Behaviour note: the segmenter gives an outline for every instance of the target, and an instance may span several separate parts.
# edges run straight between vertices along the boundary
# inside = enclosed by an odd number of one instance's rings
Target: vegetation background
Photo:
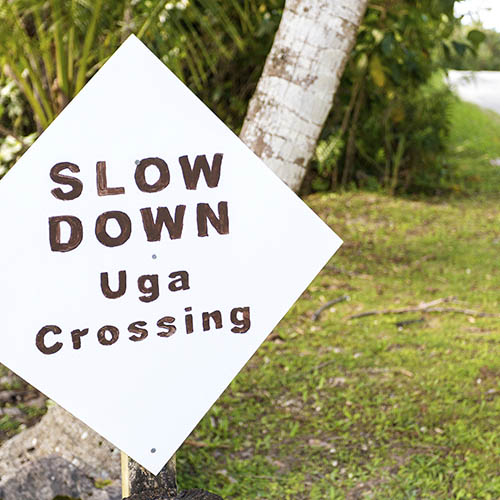
[[[227,498],[334,499],[340,498],[417,499],[500,499],[500,363],[498,246],[500,241],[498,197],[500,181],[500,117],[458,100],[444,83],[445,69],[500,70],[500,34],[474,26],[462,26],[453,14],[454,0],[373,0],[369,6],[303,188],[304,199],[347,241],[332,264],[327,266],[253,359],[206,416],[177,455],[180,485],[210,489]],[[113,0],[0,0],[0,175],[4,174],[132,31],[137,34],[235,133],[239,131],[281,17],[284,0]],[[4,440],[36,421],[45,411],[45,398],[0,366],[0,440]],[[335,299],[343,299],[315,315],[320,308]],[[375,314],[354,318],[372,310]]]
[[[6,171],[131,32],[135,33],[227,124],[236,132],[240,130],[249,100],[255,88],[281,17],[284,0],[199,0],[187,1],[120,0],[112,2],[75,0],[16,0],[1,3],[0,14],[1,65],[3,70],[0,80],[0,173]],[[436,76],[440,69],[475,64],[474,69],[494,65],[495,35],[461,25],[453,14],[454,0],[375,0],[370,3],[349,61],[331,114],[303,189],[304,193],[358,187],[396,193],[421,192],[434,193],[447,191],[451,173],[443,155],[449,130],[450,92]]]

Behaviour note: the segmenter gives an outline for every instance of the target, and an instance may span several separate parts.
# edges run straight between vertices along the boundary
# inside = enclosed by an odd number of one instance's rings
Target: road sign
[[[235,135],[136,38],[131,35],[0,183],[0,260],[2,323],[0,334],[0,361],[154,473],[159,471],[342,242],[337,236],[255,156]]]

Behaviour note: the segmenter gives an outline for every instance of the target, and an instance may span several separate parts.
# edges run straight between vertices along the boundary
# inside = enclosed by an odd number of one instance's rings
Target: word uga
[[[110,281],[109,272],[102,272],[100,276],[101,291],[106,298],[111,299],[116,299],[122,297],[127,292],[127,273],[125,269],[118,272],[118,285],[111,288]],[[159,278],[158,274],[141,275],[137,280],[137,285],[138,289],[143,295],[139,296],[139,300],[146,303],[154,301],[159,298],[160,294]],[[190,289],[189,278],[189,273],[186,271],[174,271],[168,275],[170,281],[167,288],[172,292],[182,291]]]
[[[140,213],[147,242],[160,242],[165,227],[171,240],[180,239],[183,234],[186,205],[181,204],[172,209],[165,207],[156,207],[156,214],[151,207],[140,208]],[[77,248],[82,242],[84,233],[82,221],[74,215],[58,215],[49,218],[49,241],[52,252],[68,252]],[[107,247],[117,247],[128,241],[132,232],[132,221],[128,214],[122,211],[107,211],[98,216],[95,223],[95,236],[100,243]],[[187,155],[179,158],[186,189],[196,191],[202,171],[208,188],[217,188],[219,183],[223,154],[215,154],[211,167],[205,155],[197,156],[192,166]],[[135,172],[135,181],[139,190],[146,193],[156,193],[166,188],[170,183],[170,172],[167,164],[163,159],[151,157],[139,161]],[[219,201],[216,211],[207,203],[197,203],[196,208],[197,237],[205,237],[209,235],[209,224],[221,235],[229,235],[229,217],[227,201]],[[83,191],[82,180],[62,172],[79,173],[80,169],[75,163],[61,162],[53,166],[50,172],[51,179],[56,183],[69,186],[70,190],[64,190],[60,187],[54,188],[51,192],[54,197],[63,201],[70,201],[79,197]],[[108,187],[105,161],[98,161],[96,165],[96,173],[97,195],[102,196],[120,195],[125,193],[125,187]],[[146,177],[146,171],[151,168],[157,171],[158,179],[151,183]],[[107,226],[111,222],[119,229],[118,234],[112,234]],[[64,239],[62,228],[64,223],[66,230]]]

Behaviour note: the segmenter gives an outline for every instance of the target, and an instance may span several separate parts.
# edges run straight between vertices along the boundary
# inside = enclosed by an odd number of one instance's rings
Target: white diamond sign
[[[1,302],[0,361],[50,397],[156,475],[159,471],[339,246],[342,241],[199,100],[133,35],[125,42],[0,183],[0,250]]]

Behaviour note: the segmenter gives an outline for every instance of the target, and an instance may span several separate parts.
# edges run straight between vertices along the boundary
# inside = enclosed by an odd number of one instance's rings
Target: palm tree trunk
[[[277,175],[295,191],[299,190],[309,161],[313,155],[317,141],[332,105],[333,99],[367,5],[368,0],[286,0],[281,22],[256,90],[250,102],[240,137]]]

